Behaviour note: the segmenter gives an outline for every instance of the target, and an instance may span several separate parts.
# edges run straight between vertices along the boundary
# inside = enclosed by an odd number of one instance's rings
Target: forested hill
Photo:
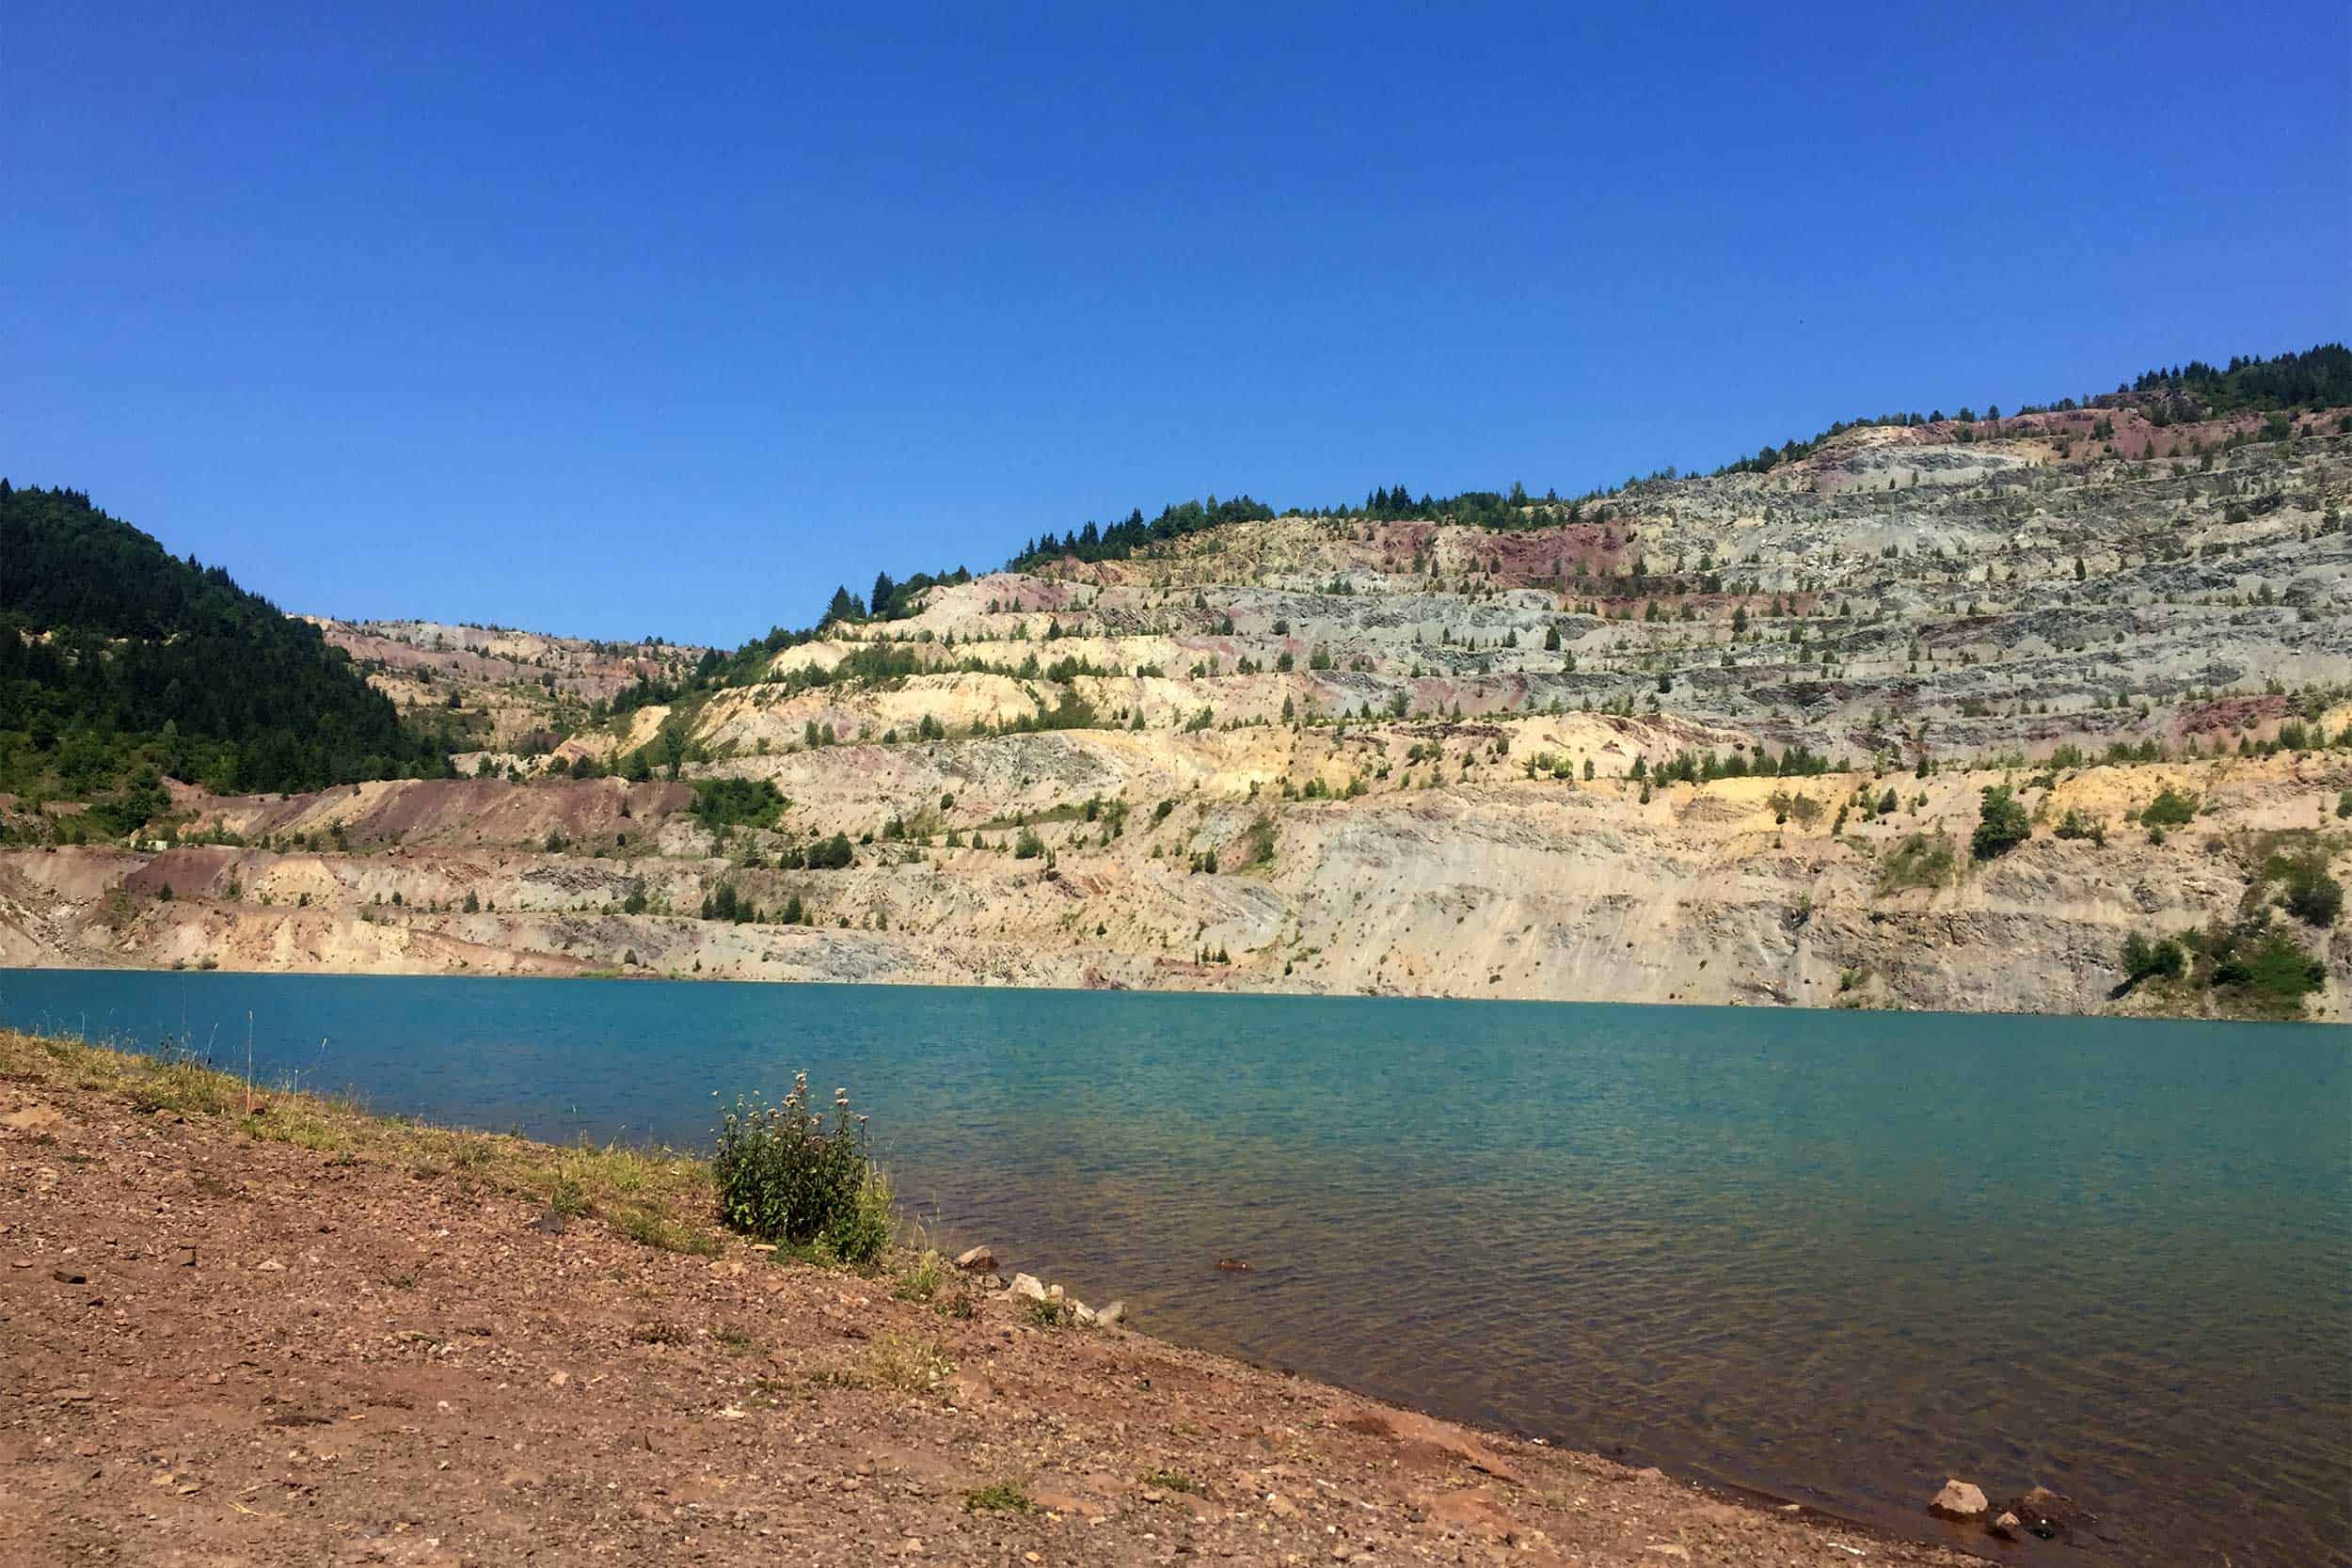
[[[0,789],[27,798],[93,800],[92,829],[112,834],[131,831],[164,806],[164,775],[230,792],[301,790],[364,779],[445,771],[446,752],[401,725],[392,707],[317,630],[236,585],[225,570],[174,558],[151,537],[93,507],[86,494],[66,489],[15,488],[0,479]]]

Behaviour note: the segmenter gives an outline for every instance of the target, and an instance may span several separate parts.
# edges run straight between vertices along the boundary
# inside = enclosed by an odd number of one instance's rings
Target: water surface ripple
[[[241,1065],[249,1009],[260,1072],[361,1093],[379,1107],[540,1136],[706,1141],[718,1088],[780,1084],[797,1066],[860,1097],[907,1196],[925,1215],[1093,1301],[1122,1294],[1154,1330],[1431,1409],[1824,1505],[1912,1533],[1933,1533],[1920,1507],[1947,1473],[1978,1479],[1996,1498],[2039,1481],[2104,1513],[2098,1561],[2352,1562],[2352,1030],[2007,1017],[976,990],[117,973],[0,972],[0,1019],[151,1045],[168,1031]],[[2084,1560],[2029,1544],[2018,1560]]]

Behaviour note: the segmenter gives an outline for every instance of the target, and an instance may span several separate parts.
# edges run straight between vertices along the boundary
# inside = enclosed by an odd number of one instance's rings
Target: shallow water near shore
[[[2036,1018],[1352,999],[676,983],[0,971],[0,1022],[148,1048],[184,1034],[219,1067],[243,1069],[249,1009],[256,1076],[359,1093],[375,1108],[544,1137],[707,1142],[720,1091],[781,1085],[797,1067],[858,1097],[907,1202],[925,1219],[1097,1302],[1123,1295],[1145,1328],[1415,1405],[1790,1498],[1934,1539],[1922,1505],[1948,1473],[1978,1481],[1997,1500],[2040,1481],[2103,1513],[2090,1554],[2028,1544],[2002,1550],[2017,1561],[2347,1562],[2352,1548],[2352,1029]]]

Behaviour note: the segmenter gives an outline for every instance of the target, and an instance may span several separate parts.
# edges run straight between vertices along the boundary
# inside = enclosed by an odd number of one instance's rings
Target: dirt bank
[[[1956,1551],[1888,1541],[1813,1514],[1710,1495],[1651,1471],[1466,1430],[1127,1331],[1043,1325],[1026,1302],[903,1258],[872,1277],[785,1262],[709,1227],[707,1176],[691,1161],[419,1128],[301,1097],[247,1090],[223,1075],[0,1032],[0,1560],[25,1564],[671,1562],[1171,1563],[1183,1560],[1565,1564],[1962,1564]]]

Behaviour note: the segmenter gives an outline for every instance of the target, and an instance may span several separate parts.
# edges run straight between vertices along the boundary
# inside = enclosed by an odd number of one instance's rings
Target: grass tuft
[[[721,1251],[721,1239],[704,1218],[717,1207],[708,1165],[667,1149],[584,1144],[552,1148],[508,1135],[432,1127],[410,1118],[373,1115],[353,1100],[279,1088],[256,1092],[240,1076],[218,1070],[184,1053],[123,1051],[70,1037],[38,1037],[0,1029],[0,1072],[30,1082],[67,1081],[86,1090],[117,1094],[138,1112],[237,1117],[239,1130],[259,1140],[288,1144],[331,1154],[334,1164],[383,1164],[431,1181],[458,1171],[483,1190],[523,1197],[570,1215],[601,1218],[627,1236],[664,1250],[711,1257]]]
[[[954,1371],[954,1364],[938,1340],[889,1332],[872,1340],[859,1359],[858,1370],[871,1386],[891,1388],[913,1396],[934,1392]]]
[[[937,1299],[941,1290],[949,1277],[949,1264],[937,1251],[926,1250],[911,1266],[900,1272],[893,1285],[893,1294],[900,1299],[930,1302]]]

